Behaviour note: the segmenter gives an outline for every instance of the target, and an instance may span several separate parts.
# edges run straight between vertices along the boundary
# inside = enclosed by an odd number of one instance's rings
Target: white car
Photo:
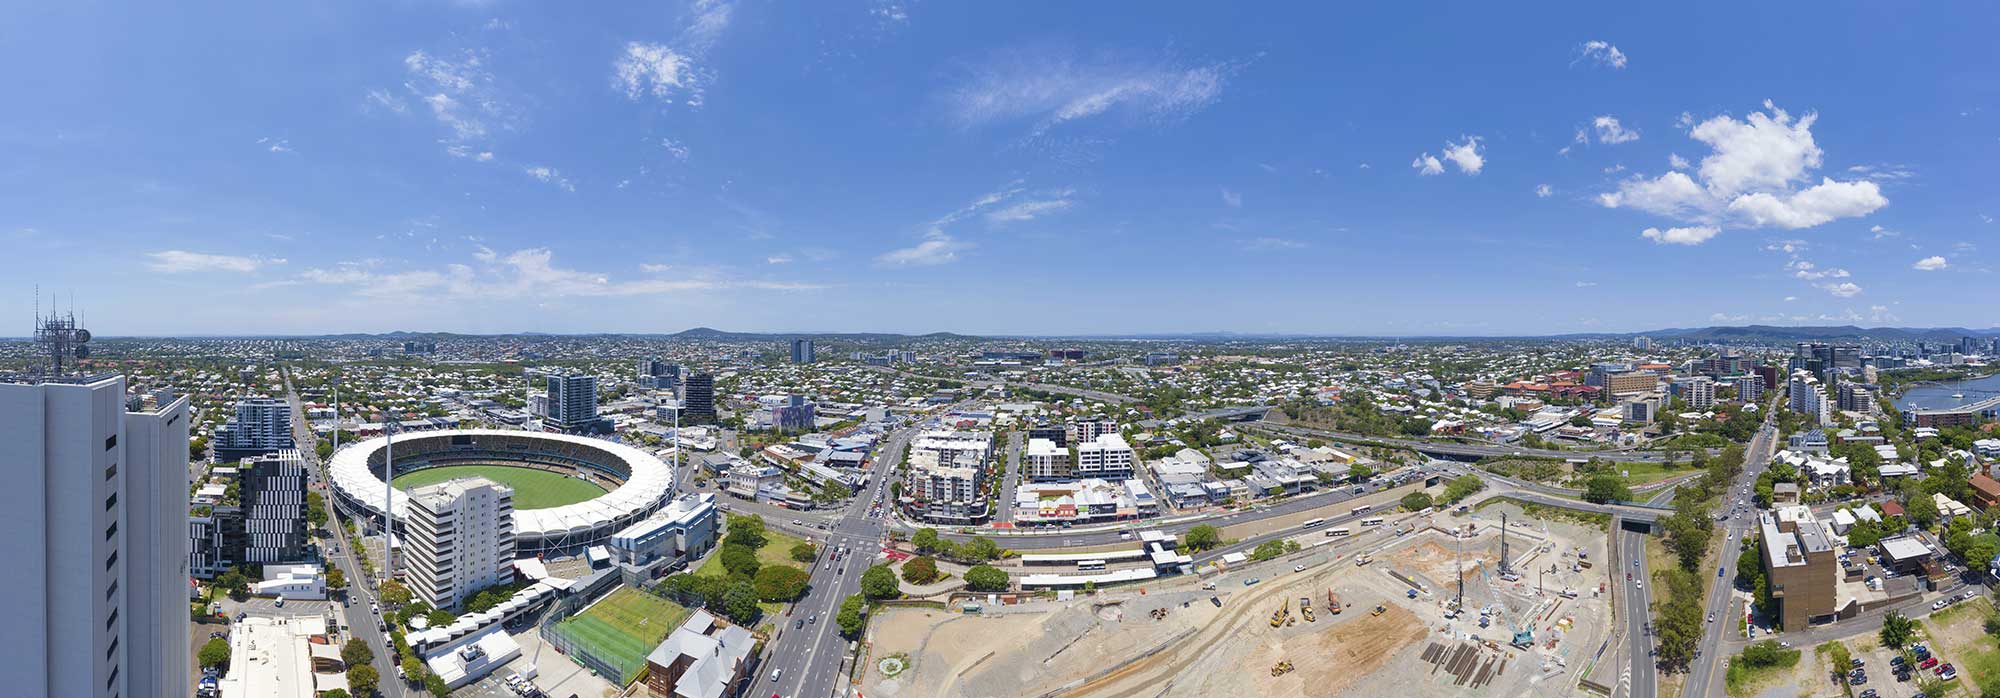
[[[1306,567],[1302,565],[1295,565],[1294,570],[1296,572],[1301,572],[1305,571]]]

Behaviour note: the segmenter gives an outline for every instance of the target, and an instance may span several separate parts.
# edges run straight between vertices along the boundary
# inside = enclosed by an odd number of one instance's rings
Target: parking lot
[[[223,610],[232,617],[239,613],[262,617],[276,617],[329,616],[334,605],[332,601],[296,600],[285,600],[280,607],[278,598],[252,597],[241,602],[225,599],[219,602]]]

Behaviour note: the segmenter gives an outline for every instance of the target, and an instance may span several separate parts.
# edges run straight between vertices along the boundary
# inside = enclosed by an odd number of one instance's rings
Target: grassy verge
[[[1635,487],[1696,472],[1696,470],[1685,463],[1679,463],[1674,467],[1670,468],[1659,462],[1634,462],[1615,464],[1614,469],[1621,473],[1627,473],[1628,485]]]
[[[760,566],[780,565],[804,569],[804,565],[789,558],[791,549],[797,545],[806,542],[803,538],[787,535],[768,528],[765,533],[765,544],[757,550],[757,556]],[[728,577],[728,573],[721,561],[721,550],[719,545],[698,568],[692,573],[699,576]],[[783,612],[784,604],[780,602],[760,602],[759,606],[766,616]]]
[[[1776,648],[1776,641],[1767,641],[1756,651],[1748,650],[1729,659],[1725,677],[1727,691],[1730,696],[1749,695],[1766,683],[1792,670],[1798,663],[1802,655],[1800,650]],[[1753,661],[1750,655],[1756,655]]]
[[[1515,506],[1531,517],[1546,519],[1567,521],[1597,528],[1601,530],[1609,528],[1611,519],[1609,514],[1574,511],[1521,500],[1510,497],[1491,497],[1477,504],[1473,509],[1480,510],[1497,503],[1507,503]]]

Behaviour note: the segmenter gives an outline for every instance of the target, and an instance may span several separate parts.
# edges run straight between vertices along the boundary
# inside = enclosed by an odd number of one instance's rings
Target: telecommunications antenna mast
[[[42,316],[39,311],[39,295],[37,290],[35,340],[48,360],[47,368],[53,375],[60,376],[66,373],[65,364],[90,357],[88,344],[93,336],[88,330],[78,327],[73,311],[59,314],[52,307],[50,316]]]

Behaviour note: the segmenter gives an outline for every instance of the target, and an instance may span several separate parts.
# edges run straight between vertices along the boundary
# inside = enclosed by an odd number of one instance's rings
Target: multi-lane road
[[[1719,564],[1721,568],[1704,604],[1705,620],[1712,617],[1714,622],[1707,623],[1697,647],[1698,654],[1691,664],[1683,695],[1690,698],[1722,694],[1720,683],[1724,635],[1737,627],[1734,616],[1728,612],[1735,580],[1734,568],[1746,535],[1758,526],[1757,510],[1749,503],[1751,486],[1767,468],[1775,448],[1778,435],[1775,427],[1768,420],[1755,435],[1747,451],[1742,472],[1721,497],[1716,514],[1729,516],[1719,528],[1726,536]]]
[[[331,494],[327,489],[324,465],[317,456],[317,438],[304,415],[302,402],[291,385],[288,371],[285,375],[287,399],[291,406],[295,443],[308,464],[308,490],[328,498],[330,540],[320,540],[321,552],[327,563],[337,566],[348,581],[345,604],[336,601],[333,607],[341,616],[349,636],[363,638],[374,654],[373,665],[380,677],[378,692],[386,698],[402,698],[404,685],[397,678],[395,663],[390,654],[391,644],[379,628],[371,604],[376,598],[355,557],[358,549],[332,510]]]

